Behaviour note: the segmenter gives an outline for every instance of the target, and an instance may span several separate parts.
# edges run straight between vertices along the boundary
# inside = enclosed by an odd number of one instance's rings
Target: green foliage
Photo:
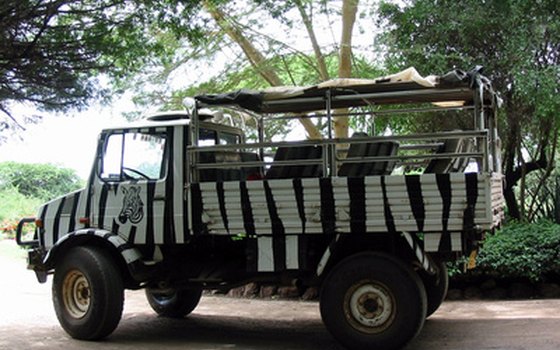
[[[476,272],[492,275],[500,278],[513,279],[528,279],[532,281],[541,281],[549,274],[560,274],[560,225],[544,220],[533,224],[521,223],[516,222],[508,225],[493,235],[487,237],[477,260]]]
[[[504,101],[500,114],[499,129],[503,147],[503,169],[506,176],[506,198],[510,214],[518,219],[528,219],[519,209],[512,188],[531,171],[545,168],[556,152],[560,121],[560,9],[556,0],[531,1],[506,0],[502,1],[454,0],[417,0],[398,4],[385,2],[380,5],[380,23],[387,26],[388,30],[382,35],[380,42],[387,50],[386,61],[389,69],[396,71],[412,65],[422,73],[444,73],[452,68],[467,69],[476,65],[485,66],[484,74],[490,78]],[[411,123],[410,127],[430,125],[421,121],[417,124]],[[531,163],[527,171],[519,171],[525,163]],[[519,202],[525,200],[522,195]]]
[[[201,6],[199,1],[157,0],[36,0],[29,1],[4,0],[0,4],[0,80],[0,131],[15,124],[22,124],[25,120],[19,120],[10,112],[13,102],[28,102],[43,110],[63,111],[73,107],[84,108],[91,99],[100,98],[109,99],[109,91],[101,86],[95,78],[102,73],[110,76],[114,85],[119,86],[123,77],[138,71],[158,57],[165,64],[165,57],[171,57],[169,38],[186,37],[193,41],[204,41],[201,29],[204,25],[203,21],[191,19],[190,14],[198,12]]]
[[[0,198],[2,199],[0,202],[0,234],[4,234],[8,236],[14,236],[17,224],[22,217],[31,217],[36,215],[36,210],[42,202],[41,199],[25,196],[12,186],[5,186],[0,189]]]
[[[23,196],[39,199],[41,201],[46,201],[54,198],[82,187],[82,182],[73,169],[62,168],[49,164],[31,164],[12,162],[4,162],[0,164],[0,189],[11,191],[14,189]]]
[[[0,202],[0,223],[11,220],[19,219],[24,216],[31,216],[35,215],[34,210],[41,204],[42,200],[38,198],[34,198],[21,194],[15,187],[8,186],[0,190],[0,198],[3,198]]]

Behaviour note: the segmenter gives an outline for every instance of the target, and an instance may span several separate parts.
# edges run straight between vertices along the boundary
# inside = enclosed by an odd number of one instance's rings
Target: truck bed
[[[397,232],[419,232],[424,234],[425,251],[437,251],[442,233],[451,234],[451,251],[461,251],[461,232],[468,230],[489,230],[499,224],[503,217],[502,175],[498,174],[452,173],[397,176],[371,176],[359,178],[336,177],[330,178],[284,179],[240,182],[207,183],[193,184],[197,189],[191,193],[194,217],[198,215],[210,234],[223,235],[246,234],[260,236],[272,235],[376,233]]]

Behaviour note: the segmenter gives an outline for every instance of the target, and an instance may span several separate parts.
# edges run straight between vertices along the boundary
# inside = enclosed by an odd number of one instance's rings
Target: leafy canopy
[[[0,165],[0,190],[9,190],[14,189],[20,194],[24,196],[40,199],[42,201],[46,201],[75,190],[79,188],[83,185],[82,181],[72,169],[64,168],[49,164],[32,164],[13,162],[2,162]]]

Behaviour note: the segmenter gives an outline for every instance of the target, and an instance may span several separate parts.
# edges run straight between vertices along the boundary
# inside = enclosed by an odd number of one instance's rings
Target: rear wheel
[[[56,267],[52,287],[54,308],[58,319],[64,330],[73,338],[84,340],[96,340],[104,338],[114,331],[121,318],[124,300],[124,290],[122,278],[117,268],[109,256],[98,247],[76,247],[69,251],[60,264]]]
[[[435,262],[438,272],[434,275],[429,275],[424,272],[419,274],[423,282],[427,296],[427,313],[426,317],[428,317],[434,313],[441,305],[446,297],[449,285],[449,280],[448,271],[445,262]]]
[[[412,269],[396,258],[382,253],[360,253],[345,259],[332,270],[324,282],[322,289],[320,303],[321,316],[326,327],[339,342],[350,349],[397,349],[403,346],[418,334],[424,323],[426,312],[426,294],[420,278]]]
[[[153,310],[160,316],[174,318],[182,318],[191,313],[196,307],[201,299],[202,291],[201,289],[176,289],[172,288],[164,289],[159,289],[145,288],[146,296],[149,303]]]

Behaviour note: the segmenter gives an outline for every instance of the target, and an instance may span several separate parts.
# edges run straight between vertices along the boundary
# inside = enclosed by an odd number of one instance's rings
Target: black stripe
[[[192,216],[192,220],[193,234],[196,235],[204,233],[202,217],[203,209],[203,204],[201,192],[199,183],[192,183],[191,186]]]
[[[112,233],[117,234],[119,233],[119,229],[120,227],[118,223],[117,223],[115,219],[113,219],[111,230]]]
[[[366,233],[366,200],[365,177],[348,177],[347,180],[349,196],[350,196],[350,225],[351,233],[357,234]]]
[[[153,245],[155,240],[154,235],[154,204],[155,190],[156,184],[151,181],[147,183],[147,210],[146,227],[146,231],[145,242],[137,242],[139,245],[144,243],[148,245]],[[157,228],[160,229],[162,228]]]
[[[40,228],[39,231],[39,242],[41,247],[44,247],[45,245],[45,227],[43,226],[43,228]],[[47,211],[48,205],[44,205],[39,216],[43,224],[44,225]]]
[[[179,164],[175,164],[174,159],[174,138],[173,127],[168,127],[166,130],[167,135],[168,163],[168,170],[165,189],[166,200],[164,202],[164,244],[172,244],[176,242],[175,236],[174,213],[174,166],[182,166]]]
[[[286,249],[285,230],[282,222],[279,217],[275,201],[268,181],[264,179],[263,183],[269,215],[271,220],[273,245],[273,253],[274,267],[275,271],[281,271],[286,269]]]
[[[131,225],[130,231],[129,232],[128,239],[127,241],[133,244],[135,243],[137,227],[135,225]]]
[[[394,218],[391,211],[389,201],[387,195],[387,190],[385,182],[385,176],[381,176],[380,181],[381,179],[381,184],[383,196],[384,209],[384,213],[386,225],[389,232],[390,233],[397,233],[395,225]]]
[[[449,252],[452,250],[450,233],[448,229],[448,223],[450,214],[450,210],[452,199],[451,183],[449,174],[436,174],[436,180],[438,188],[442,201],[443,205],[442,210],[442,232],[441,237],[438,248],[438,252]]]
[[[76,192],[73,198],[73,203],[71,212],[69,220],[68,232],[73,232],[76,228],[76,222],[77,210],[81,193],[82,192]]]
[[[226,210],[225,201],[225,195],[224,191],[223,182],[217,182],[216,185],[217,196],[218,196],[219,207],[223,223],[227,233],[229,234],[230,233],[229,228],[229,223]]]
[[[258,256],[259,252],[258,247],[258,238],[254,237],[255,238],[249,238],[247,241],[247,256],[246,260],[247,266],[247,271],[250,272],[257,272],[258,270]]]
[[[100,196],[99,203],[98,228],[103,228],[103,224],[105,216],[106,203],[108,195],[108,185],[102,185]]]
[[[320,184],[321,212],[321,218],[323,233],[326,234],[335,234],[335,206],[333,189],[332,185],[331,178],[319,178]]]
[[[293,179],[293,185],[296,201],[298,212],[302,225],[302,234],[305,234],[306,228],[306,219],[304,207],[304,195],[302,183],[301,178],[295,178],[297,179]]]
[[[250,199],[247,187],[247,183],[244,181],[240,181],[240,196],[241,206],[244,224],[245,232],[248,235],[252,237],[256,234],[255,230],[254,219]]]
[[[96,173],[101,170],[98,169],[99,163],[96,159],[95,165],[91,171],[87,184],[86,195],[86,204],[84,216],[90,218],[92,214],[92,205],[93,198],[94,182],[96,178]],[[108,136],[106,133],[102,133],[97,146],[97,155],[101,156],[104,150],[103,147],[105,146]]]
[[[298,235],[298,265],[301,270],[306,270],[310,269],[310,267],[308,261],[308,249],[309,237],[304,235]]]
[[[425,209],[423,197],[420,180],[420,175],[405,175],[405,181],[411,209],[417,224],[417,228],[419,232],[423,232],[424,228],[425,218]]]
[[[52,234],[53,238],[53,243],[56,243],[58,239],[59,235],[60,224],[60,220],[62,212],[66,199],[66,197],[62,197],[59,205],[56,212],[53,224],[53,230]]]
[[[466,173],[465,176],[466,186],[467,206],[464,212],[463,217],[463,229],[465,234],[463,238],[464,247],[462,248],[468,251],[473,250],[472,244],[475,237],[476,231],[474,223],[475,213],[475,208],[477,200],[478,194],[478,177],[476,173]]]

